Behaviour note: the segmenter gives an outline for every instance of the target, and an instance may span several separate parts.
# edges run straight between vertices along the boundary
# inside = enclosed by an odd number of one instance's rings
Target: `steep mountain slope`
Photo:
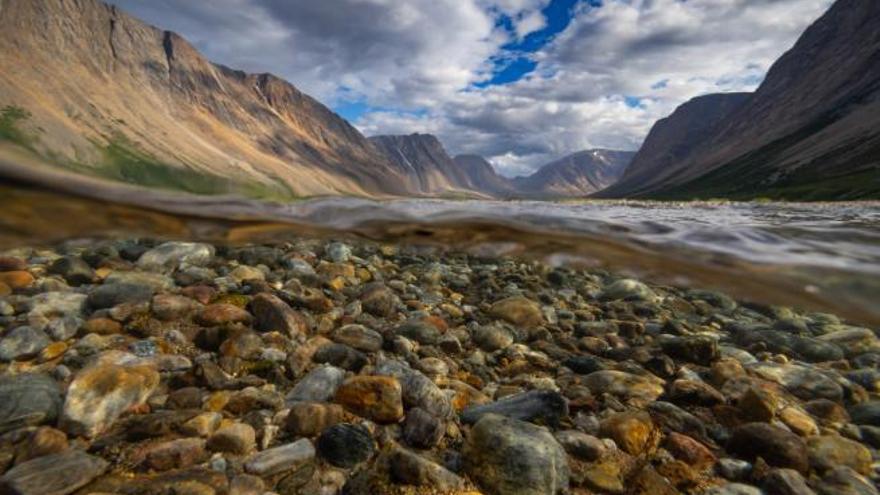
[[[431,194],[469,190],[480,191],[474,184],[469,174],[451,158],[439,140],[434,135],[414,133],[409,135],[383,135],[368,138],[373,144],[396,168],[399,173],[407,178],[408,189],[422,193]]]
[[[527,177],[518,177],[512,182],[520,195],[536,197],[561,197],[584,196],[597,192],[615,183],[622,175],[632,160],[634,152],[597,149],[578,152],[543,166],[535,173]]]
[[[455,156],[453,160],[463,171],[470,179],[471,186],[479,190],[501,197],[511,196],[515,195],[514,185],[511,180],[498,174],[493,167],[486,159],[481,156],[477,155],[464,154]]]
[[[824,15],[805,31],[795,45],[774,64],[756,92],[715,127],[708,138],[684,159],[676,162],[651,181],[637,189],[614,191],[620,194],[677,198],[723,196],[738,198],[765,196],[793,199],[837,199],[880,198],[880,27],[880,3],[876,0],[838,0]]]
[[[197,192],[237,192],[292,195],[340,193],[368,194],[403,193],[404,180],[357,130],[333,112],[287,82],[268,74],[248,74],[210,63],[180,36],[148,25],[112,7],[95,0],[0,0],[0,138],[15,141],[64,165],[98,175],[155,186],[177,187]]]
[[[618,182],[595,195],[599,197],[610,197],[633,194],[661,180],[665,173],[684,160],[709,137],[713,135],[718,125],[750,97],[750,93],[708,94],[694,98],[678,107],[670,116],[659,120],[654,124],[644,142]]]

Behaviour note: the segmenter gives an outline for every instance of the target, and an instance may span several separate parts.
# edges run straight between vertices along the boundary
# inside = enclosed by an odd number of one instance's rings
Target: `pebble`
[[[569,483],[569,467],[566,453],[550,432],[543,428],[529,423],[497,415],[490,414],[484,416],[475,424],[466,441],[463,451],[465,470],[478,486],[489,493],[502,495],[513,494],[554,494],[567,491]]]
[[[208,244],[185,242],[167,242],[143,253],[137,261],[137,265],[142,269],[153,270],[169,270],[177,268],[184,264],[188,265],[203,266],[210,262],[216,253],[214,247]]]
[[[239,455],[243,455],[248,453],[255,448],[256,442],[256,433],[253,427],[248,424],[236,422],[219,428],[207,440],[207,448],[215,452],[222,452]]]
[[[520,420],[555,426],[559,424],[562,418],[569,416],[568,400],[556,391],[535,390],[505,397],[499,400],[488,404],[473,406],[464,410],[461,415],[461,421],[467,424],[472,424],[477,422],[484,416],[488,414],[496,414]]]
[[[3,493],[15,482],[27,493],[43,493],[32,468],[60,487],[57,492],[231,494],[366,493],[611,494],[741,493],[796,494],[875,493],[880,442],[880,344],[874,330],[832,316],[737,301],[715,292],[651,285],[592,269],[551,268],[536,262],[358,242],[334,243],[291,237],[282,244],[255,246],[125,240],[14,252],[0,258],[16,287],[0,284],[0,365],[0,468]],[[63,472],[45,460],[71,455],[82,470]]]
[[[337,389],[334,400],[353,413],[380,423],[394,423],[403,418],[404,413],[401,384],[395,378],[384,376],[355,376],[344,381]]]
[[[341,423],[330,427],[324,430],[316,442],[316,447],[318,455],[332,465],[342,468],[351,468],[372,457],[376,450],[376,446],[369,431],[362,426],[348,423]]]
[[[40,353],[51,342],[48,336],[41,330],[27,326],[23,326],[12,329],[0,339],[0,362],[6,362],[25,359],[33,357]]]
[[[71,449],[64,452],[35,458],[17,465],[5,473],[0,479],[0,491],[25,495],[49,494],[54,495],[66,495],[74,492],[87,484],[102,474],[107,470],[109,463],[101,458],[76,450]]]
[[[66,395],[59,424],[62,429],[70,434],[93,438],[111,426],[121,414],[130,408],[144,404],[149,396],[159,384],[159,375],[154,365],[141,360],[133,355],[116,351],[112,351],[96,358],[92,364],[75,375]]]
[[[255,454],[248,458],[244,465],[246,472],[263,477],[300,469],[305,465],[313,462],[316,454],[314,446],[308,439],[303,438],[292,443],[264,450]]]

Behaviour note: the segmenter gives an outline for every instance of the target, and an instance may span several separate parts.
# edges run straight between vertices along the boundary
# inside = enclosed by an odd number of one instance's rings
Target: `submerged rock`
[[[109,428],[123,412],[130,408],[144,403],[159,383],[159,375],[154,365],[127,353],[112,351],[100,356],[88,367],[76,374],[67,392],[59,426],[70,434],[90,437],[94,437]]]
[[[489,413],[479,420],[468,435],[463,452],[466,471],[485,493],[495,495],[550,495],[568,491],[569,470],[566,452],[546,429],[521,421]]]

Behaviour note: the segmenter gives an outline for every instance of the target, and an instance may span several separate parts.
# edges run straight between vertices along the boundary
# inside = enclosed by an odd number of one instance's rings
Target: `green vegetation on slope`
[[[235,194],[246,197],[265,200],[288,201],[295,199],[296,195],[286,185],[279,181],[274,184],[238,181],[185,167],[169,165],[138,149],[137,145],[120,134],[109,139],[106,144],[94,142],[94,146],[101,152],[101,160],[96,164],[86,164],[55,157],[49,161],[56,165],[85,174],[146,187],[182,191],[201,195]],[[31,116],[27,110],[13,106],[6,106],[0,112],[0,141],[7,141],[36,153],[36,145],[40,138],[22,129],[22,124]]]

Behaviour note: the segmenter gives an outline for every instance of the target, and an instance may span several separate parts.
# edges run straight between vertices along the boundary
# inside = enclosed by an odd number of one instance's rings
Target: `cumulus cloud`
[[[830,0],[605,0],[600,8],[580,1],[567,28],[534,53],[509,53],[509,46],[548,25],[542,11],[551,0],[217,0],[208,3],[185,0],[113,0],[116,4],[151,23],[180,32],[215,61],[246,70],[275,72],[331,105],[344,100],[359,100],[372,109],[354,123],[367,134],[425,132],[437,134],[452,153],[483,153],[506,175],[524,174],[561,155],[592,147],[636,149],[655,120],[666,115],[685,100],[703,93],[754,90],[774,60],[792,45],[799,34],[831,4]],[[494,60],[525,55],[538,64],[532,73],[513,83],[483,87],[474,84],[490,78]],[[498,22],[501,15],[509,22],[507,27]]]

